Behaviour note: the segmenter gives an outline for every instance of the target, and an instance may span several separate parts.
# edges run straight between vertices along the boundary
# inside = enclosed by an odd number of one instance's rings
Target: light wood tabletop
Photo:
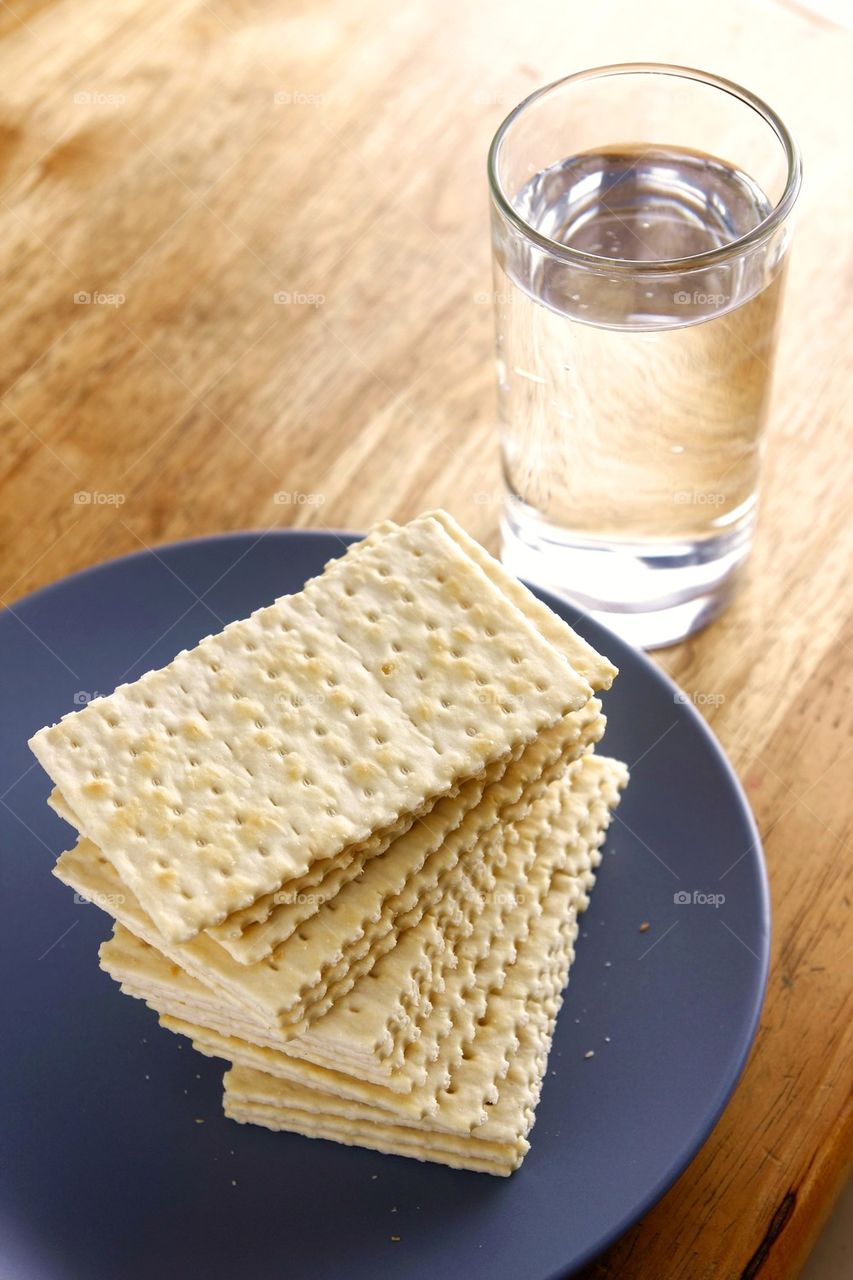
[[[0,382],[3,441],[0,522],[3,603],[80,568],[146,546],[214,531],[294,525],[356,529],[442,504],[495,551],[500,491],[493,379],[485,157],[491,134],[511,106],[535,87],[579,67],[636,59],[700,65],[745,84],[776,107],[800,141],[805,163],[767,448],[761,529],[744,591],[712,628],[656,658],[706,713],[746,787],[765,842],[774,914],[772,973],[757,1042],[736,1093],[704,1149],[659,1204],[589,1271],[588,1276],[654,1280],[796,1276],[840,1188],[851,1145],[850,737],[851,401],[851,288],[849,122],[853,117],[850,37],[831,20],[834,6],[767,0],[557,2],[326,0],[24,0],[0,4],[0,208],[2,283]]]

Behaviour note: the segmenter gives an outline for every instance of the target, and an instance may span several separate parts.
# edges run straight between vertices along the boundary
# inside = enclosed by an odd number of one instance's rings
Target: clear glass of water
[[[777,115],[750,92],[712,75],[680,67],[638,63],[601,68],[568,77],[529,96],[500,126],[489,153],[499,409],[505,489],[503,559],[516,574],[572,599],[634,643],[652,648],[678,641],[712,619],[730,599],[754,533],[762,444],[793,207],[801,183],[797,146]]]

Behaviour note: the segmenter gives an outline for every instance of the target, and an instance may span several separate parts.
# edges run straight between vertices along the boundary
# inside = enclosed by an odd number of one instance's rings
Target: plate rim
[[[630,651],[651,678],[675,700],[700,734],[725,775],[730,792],[735,798],[753,842],[748,850],[756,870],[759,920],[763,941],[747,1031],[740,1050],[730,1066],[725,1082],[682,1153],[640,1200],[594,1242],[567,1263],[572,1275],[602,1254],[648,1213],[678,1180],[708,1140],[735,1092],[754,1046],[768,987],[772,942],[772,914],[767,866],[760,831],[741,782],[717,735],[676,681],[643,650],[621,637],[577,605],[527,581],[525,585],[559,617],[571,611],[575,620],[584,620]],[[0,623],[7,613],[14,617],[18,609],[34,605],[73,582],[95,576],[128,562],[153,558],[188,546],[214,545],[254,538],[245,555],[268,537],[301,540],[337,538],[344,548],[366,536],[364,532],[329,527],[275,527],[259,530],[250,528],[202,534],[143,547],[84,566],[27,593],[0,608]],[[542,1280],[557,1280],[568,1273],[564,1269]]]

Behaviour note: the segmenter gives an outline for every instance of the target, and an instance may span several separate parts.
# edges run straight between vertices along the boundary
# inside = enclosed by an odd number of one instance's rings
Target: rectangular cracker
[[[288,598],[179,655],[172,663],[65,717],[57,726],[40,731],[31,742],[34,753],[58,785],[71,815],[104,851],[169,940],[185,939],[293,875],[301,874],[315,858],[331,855],[423,804],[425,789],[446,790],[446,772],[433,749],[390,698],[382,698],[371,675],[355,664],[342,642],[309,632]]]
[[[208,932],[234,959],[243,964],[257,964],[291,937],[298,927],[331,903],[337,893],[357,877],[368,883],[381,876],[381,869],[369,865],[376,852],[356,852],[347,862],[338,864],[312,888],[294,888],[289,884],[275,895],[266,907],[262,898],[244,912],[236,913]],[[543,755],[544,768],[557,759],[556,746],[553,752],[543,750],[546,744],[561,742],[561,756],[567,758],[579,754],[601,738],[605,724],[599,700],[593,697],[586,705],[543,732],[535,749]],[[489,766],[483,775],[465,782],[451,797],[452,809],[459,821],[479,803],[485,790],[506,775],[510,780],[521,766],[512,760],[504,775],[503,762]],[[417,820],[436,836],[442,824],[443,806],[449,802],[443,801]]]
[[[568,764],[560,759],[547,779],[539,779],[537,793],[525,797],[524,806],[514,816],[507,815],[490,848],[462,860],[443,897],[424,917],[419,926],[402,933],[395,948],[375,963],[369,984],[357,983],[318,1025],[317,1039],[326,1040],[330,1056],[360,1057],[367,1064],[378,1064],[384,1075],[401,1069],[407,1047],[421,1034],[421,1025],[430,1014],[434,1000],[448,1010],[463,997],[458,984],[460,957],[485,954],[503,930],[510,913],[527,888],[527,871],[561,801],[561,780],[566,778]]]
[[[248,1038],[298,1054],[310,1047],[312,1059],[320,1064],[357,1065],[357,1058],[374,1054],[379,1045],[370,1041],[387,1039],[386,1022],[394,1018],[395,1010],[404,1008],[408,996],[420,995],[420,984],[432,974],[428,962],[430,950],[454,936],[445,916],[454,910],[454,899],[459,890],[475,888],[466,874],[415,927],[406,932],[390,956],[392,963],[368,984],[369,999],[341,1003],[322,1021],[326,1031],[300,1036],[288,1045],[265,1032],[245,1009],[228,1001],[223,1005],[217,996],[150,948],[122,938],[121,933],[101,949],[102,966],[134,993],[148,1000],[153,986],[155,999],[164,988],[170,1010],[181,1016],[198,1016],[177,1006],[191,1005],[202,1010],[200,1020],[225,1031],[238,1027]],[[530,801],[539,812],[548,782],[541,777],[530,791]],[[511,811],[516,822],[528,817],[523,803],[518,800]],[[378,1006],[383,1019],[377,1025],[370,1012]],[[565,763],[557,760],[553,769],[565,773]],[[506,887],[508,875],[501,871],[501,884]],[[519,862],[514,849],[507,860]],[[402,1077],[398,1087],[412,1087]],[[493,903],[500,907],[504,899],[496,896]],[[499,923],[504,911],[497,909],[496,919]],[[500,835],[506,839],[509,831],[502,827]],[[486,882],[490,888],[496,883],[493,876]],[[553,800],[547,799],[547,807],[553,808]]]
[[[389,1100],[380,1105],[342,1098],[327,1090],[243,1067],[234,1067],[225,1077],[225,1110],[232,1118],[373,1147],[380,1141],[382,1149],[444,1162],[450,1153],[466,1167],[480,1168],[485,1157],[514,1169],[524,1156],[545,1069],[554,1023],[573,956],[578,892],[576,878],[559,869],[552,873],[540,916],[533,919],[528,937],[520,946],[518,958],[506,967],[506,981],[497,998],[490,1000],[485,1028],[474,1031],[467,1057],[458,1063],[439,1096],[440,1108],[432,1115],[416,1114],[409,1098]],[[477,1105],[459,1108],[459,1094],[471,1093],[473,1082]]]
[[[203,991],[199,1002],[202,1011],[195,1014],[209,1025],[192,1027],[179,1017],[160,1016],[163,1024],[173,1030],[200,1038],[200,1049],[242,1062],[259,1069],[270,1070],[297,1083],[308,1083],[317,1088],[325,1088],[333,1093],[386,1107],[390,1105],[387,1085],[380,1088],[336,1070],[323,1069],[291,1055],[310,1047],[317,1038],[310,1033],[298,1043],[292,1040],[284,1053],[271,1053],[233,1037],[210,1031],[211,1018]],[[102,966],[134,994],[150,999],[153,992],[155,1007],[162,1010],[164,1003],[176,1010],[179,1002],[169,998],[169,991],[178,990],[193,999],[192,980],[181,973],[170,971],[162,958],[118,927],[114,938],[102,946]],[[340,1030],[331,1038],[334,1049],[331,1060],[340,1064],[347,1062],[346,1039],[340,1041]],[[407,1109],[409,1115],[417,1117],[421,1103]],[[346,1015],[340,1020],[346,1033],[348,1019]],[[375,999],[371,989],[368,999]],[[381,1004],[384,993],[377,998]]]
[[[401,1069],[395,1074],[413,1082],[407,1096],[393,1104],[402,1112],[414,1116],[435,1114],[444,1126],[464,1130],[485,1117],[485,1096],[480,1065],[471,1079],[471,1065],[461,1059],[467,1045],[475,1040],[492,1045],[494,1072],[500,1068],[504,1043],[496,1033],[513,1015],[523,1018],[516,990],[507,981],[507,974],[524,969],[516,957],[524,952],[526,935],[538,927],[539,914],[557,866],[568,872],[574,905],[582,908],[589,887],[615,795],[606,781],[586,812],[578,795],[559,819],[556,835],[549,829],[537,842],[537,860],[526,886],[526,899],[501,918],[501,932],[488,931],[490,940],[485,950],[472,939],[460,949],[458,969],[449,976],[447,988],[421,1029],[421,1036],[409,1046]],[[345,1008],[336,1008],[328,1020],[347,1024]],[[455,1084],[455,1095],[442,1097],[441,1090],[451,1079]],[[323,1022],[315,1027],[314,1046],[324,1037]],[[559,847],[568,832],[570,844],[564,851]],[[489,1018],[488,1026],[484,1029],[480,1020]]]
[[[283,1054],[278,1056],[292,1064],[294,1082],[300,1084],[312,1084],[319,1090],[355,1100],[374,1101],[377,1095],[387,1096],[387,1090],[377,1090],[376,1086],[365,1085],[356,1079],[327,1069],[312,1066],[311,1062],[298,1058],[288,1058]],[[163,1015],[160,1022],[175,1033],[192,1037],[199,1029],[206,1040],[196,1046],[200,1052],[213,1056],[231,1058],[231,1047],[242,1043],[224,1035],[218,1038],[206,1027],[198,1028],[180,1019]],[[111,963],[104,966],[113,974],[113,963],[120,971],[125,960],[131,972],[136,972],[139,949],[153,952],[121,926],[117,926],[114,938],[103,946],[102,951],[108,955]],[[282,1112],[277,1108],[271,1110],[268,1118],[247,1106],[245,1117],[241,1117],[240,1103],[235,1103],[233,1113],[226,1107],[226,1113],[237,1119],[245,1118],[247,1122],[267,1123],[267,1127],[295,1129],[295,1124],[282,1123]],[[247,1064],[262,1070],[263,1056],[254,1061]],[[312,1136],[337,1137],[333,1133],[321,1132]],[[295,1118],[296,1122],[303,1117],[300,1112]],[[360,1145],[371,1145],[369,1139]],[[212,1045],[206,1039],[214,1037]],[[246,1046],[251,1053],[254,1046]],[[160,958],[161,964],[168,964]]]
[[[385,1109],[335,1097],[329,1093],[242,1068],[233,1068],[225,1077],[225,1110],[232,1118],[429,1159],[494,1172],[509,1172],[523,1160],[546,1065],[554,1021],[569,970],[577,927],[572,896],[565,891],[572,878],[558,871],[546,897],[544,915],[534,922],[526,948],[539,954],[531,967],[524,953],[509,969],[509,982],[514,980],[525,996],[524,1016],[503,1026],[500,1039],[508,1066],[489,1093],[491,1072],[482,1072],[490,1053],[480,1056],[479,1041],[484,1032],[476,1033],[467,1062],[469,1071],[480,1075],[480,1090],[492,1114],[478,1126],[454,1135],[446,1132],[439,1116],[398,1115],[392,1125]],[[454,1103],[459,1090],[459,1071],[442,1094]],[[409,1103],[409,1099],[395,1100],[396,1107]],[[496,1123],[491,1117],[501,1114],[503,1119]]]
[[[355,1097],[370,1097],[357,1078],[342,1075],[338,1070],[340,1060],[330,1064],[323,1045],[315,1046],[310,1029],[305,1035],[286,1039],[282,1035],[243,1015],[240,1010],[223,1002],[201,983],[120,924],[115,924],[112,937],[100,947],[101,968],[120,985],[122,991],[145,1002],[159,1016],[163,1025],[182,1034],[187,1034],[185,1028],[190,1025],[203,1036],[219,1037],[218,1048],[227,1040],[232,1045],[264,1046],[280,1051],[281,1057],[292,1063],[298,1079],[303,1079],[303,1070],[319,1070],[316,1080],[338,1079],[344,1092],[350,1087]],[[410,1087],[391,1082],[388,1087]],[[263,1067],[263,1059],[251,1064]],[[230,1054],[217,1054],[212,1055],[230,1058]]]
[[[564,720],[543,734],[506,773],[487,788],[480,804],[466,814],[460,796],[442,799],[426,820],[421,820],[382,857],[370,862],[361,881],[353,882],[260,964],[248,967],[237,963],[215,942],[204,934],[184,944],[166,944],[128,890],[124,889],[106,858],[85,839],[59,859],[54,873],[78,892],[106,905],[121,922],[231,1002],[240,1005],[270,1025],[303,1030],[302,1023],[319,1016],[360,976],[356,961],[367,960],[367,968],[376,956],[371,948],[385,940],[389,950],[395,941],[394,922],[399,915],[410,912],[410,923],[441,894],[441,880],[498,820],[502,809],[517,802],[527,786],[561,755],[565,740],[575,736],[575,727]]]
[[[305,1082],[301,1067],[290,1055],[302,1056],[317,1065],[305,1067],[308,1083],[387,1107],[391,1092],[413,1091],[410,1099],[393,1102],[399,1113],[417,1118],[432,1111],[440,1116],[439,1089],[460,1066],[466,1045],[478,1036],[494,1043],[496,1031],[502,1024],[494,1009],[503,1009],[503,1025],[511,1011],[520,1014],[518,982],[505,985],[519,947],[523,953],[526,936],[558,868],[571,888],[572,909],[583,909],[609,816],[625,778],[624,770],[613,762],[588,757],[575,766],[574,798],[559,809],[556,832],[547,831],[548,848],[542,850],[543,831],[538,834],[539,857],[533,872],[528,874],[529,856],[519,859],[513,883],[523,876],[531,897],[507,914],[492,906],[492,915],[500,918],[501,936],[493,943],[494,928],[489,932],[486,947],[464,944],[460,956],[460,974],[450,974],[448,988],[424,1025],[422,1037],[412,1046],[401,1071],[389,1078],[375,1072],[372,1084],[357,1063],[364,1047],[355,1044],[353,1012],[340,1004],[299,1041],[291,1041],[284,1054],[257,1044],[258,1037],[244,1027],[242,1040],[226,1022],[210,1034],[217,1021],[204,1006],[205,994],[182,975],[170,977],[160,956],[122,960],[120,939],[103,945],[103,965],[120,981],[130,978],[139,994],[166,1016],[197,1023],[194,1037],[205,1051],[222,1054],[236,1061]],[[460,1105],[464,1101],[462,1129],[482,1118],[484,1099],[482,1080],[475,1076],[473,1096],[463,1070],[449,1127],[460,1127]],[[352,995],[366,1005],[373,999],[372,982]],[[477,1029],[492,1007],[487,1030]],[[528,829],[518,843],[529,842],[533,833]],[[383,1006],[389,995],[386,991],[376,1002]],[[324,1024],[332,1025],[332,1034],[324,1034]]]
[[[320,1138],[390,1154],[406,1156],[424,1161],[501,1176],[508,1176],[519,1167],[530,1145],[525,1142],[519,1146],[493,1144],[474,1137],[461,1138],[386,1122],[355,1121],[324,1113],[320,1107],[312,1114],[303,1109],[270,1106],[236,1097],[232,1079],[240,1080],[236,1070],[227,1074],[223,1103],[225,1116],[240,1123],[251,1123],[276,1131],[284,1131],[314,1138]]]
[[[363,841],[535,737],[538,732],[588,701],[592,689],[435,520],[391,531],[357,557],[338,561],[297,595],[287,597],[208,638],[161,669],[94,701],[35,735],[30,745],[88,834],[108,857],[168,942],[182,942],[305,872],[311,864]]]
[[[555,859],[572,860],[566,830],[573,841],[583,827],[579,857],[586,858],[587,842],[602,841],[610,809],[619,797],[614,764],[589,755],[572,766],[562,781],[557,782],[525,813],[516,814],[516,840],[504,843],[505,861],[495,873],[495,887],[491,897],[480,909],[473,933],[453,944],[456,967],[444,974],[442,995],[435,1003],[440,1015],[421,1026],[414,1044],[395,1034],[398,1017],[393,993],[402,991],[409,976],[400,946],[376,964],[370,982],[357,984],[312,1028],[314,1049],[325,1041],[328,1061],[359,1058],[362,1074],[381,1081],[397,1075],[420,1085],[429,1077],[429,1063],[445,1055],[445,1047],[439,1043],[450,1019],[469,1020],[480,995],[483,958],[500,973],[500,962],[507,961],[546,887],[546,869]],[[558,799],[562,835],[552,839],[549,826],[555,812],[553,798]],[[586,869],[571,865],[579,877]]]
[[[401,1155],[456,1168],[508,1177],[519,1166],[529,1146],[525,1143],[520,1150],[510,1147],[497,1149],[474,1138],[460,1139],[452,1135],[437,1135],[390,1124],[363,1124],[318,1114],[312,1117],[302,1110],[291,1110],[235,1099],[233,1089],[227,1088],[224,1095],[224,1112],[227,1117],[239,1123],[251,1123],[276,1131],[285,1131],[313,1138],[320,1138],[390,1154]]]
[[[431,800],[423,806],[402,816],[399,820],[359,844],[349,846],[335,857],[315,861],[303,875],[287,882],[287,887],[268,895],[263,895],[247,907],[232,913],[218,926],[210,926],[205,932],[218,941],[237,959],[244,963],[253,963],[271,950],[275,942],[254,955],[255,943],[251,939],[245,947],[241,941],[242,931],[252,929],[253,923],[261,921],[280,906],[284,909],[278,922],[277,941],[282,941],[322,904],[329,901],[345,883],[357,876],[368,860],[381,854],[400,836],[406,833],[418,818],[425,816],[434,805]],[[89,840],[89,835],[57,787],[48,795],[48,805],[65,821]],[[488,778],[500,775],[504,762],[497,762],[481,775],[466,782],[472,793],[479,781],[481,791]],[[460,787],[453,787],[444,794],[451,797],[458,793]],[[576,714],[582,717],[586,707]],[[593,701],[588,706],[599,705]]]

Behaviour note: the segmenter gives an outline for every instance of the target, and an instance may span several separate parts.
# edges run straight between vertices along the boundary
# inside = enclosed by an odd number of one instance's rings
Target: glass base
[[[652,649],[677,643],[714,620],[730,602],[736,589],[741,568],[749,552],[754,526],[754,508],[734,527],[719,535],[694,542],[643,541],[618,543],[580,540],[578,536],[518,510],[512,498],[508,500],[502,522],[502,561],[512,573],[576,605],[635,646]]]

